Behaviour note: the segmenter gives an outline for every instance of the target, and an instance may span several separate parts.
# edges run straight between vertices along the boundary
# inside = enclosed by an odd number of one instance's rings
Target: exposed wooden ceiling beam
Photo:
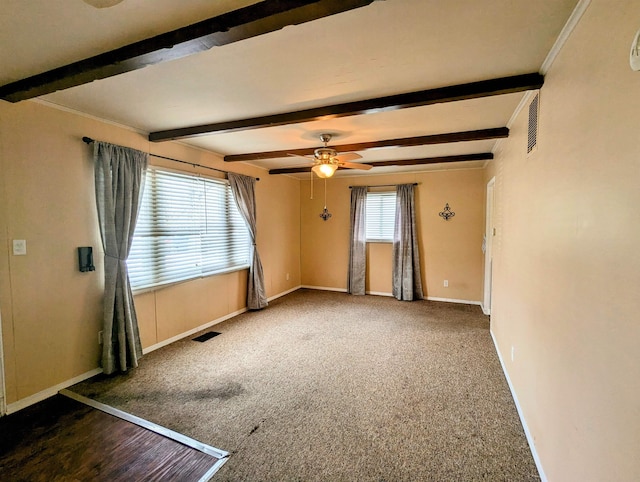
[[[149,140],[154,142],[180,139],[215,133],[230,132],[330,119],[348,116],[367,114],[406,108],[513,93],[542,88],[544,77],[538,73],[520,75],[493,79],[377,98],[314,108],[291,112],[238,120],[153,132],[149,136]]]
[[[302,173],[307,172],[311,172],[312,166],[311,164],[309,167],[298,167],[284,168],[270,169],[268,173],[272,175],[283,174]],[[353,170],[342,167],[338,167],[338,170]]]
[[[281,29],[286,26],[299,24],[371,4],[373,0],[265,0],[258,3],[144,40],[133,43],[105,53],[20,80],[0,87],[0,98],[12,102],[16,102],[105,78],[151,65],[179,58],[209,49],[215,46],[221,46]]]
[[[427,164],[445,163],[456,162],[473,161],[490,160],[494,158],[493,153],[489,152],[478,153],[459,155],[443,156],[426,158],[402,160],[380,161],[368,163],[374,167],[395,166],[422,165]]]
[[[505,127],[499,127],[472,131],[468,131],[404,138],[331,146],[334,149],[339,152],[345,152],[360,151],[372,149],[399,147],[406,147],[472,141],[499,139],[508,137],[509,133],[509,129]],[[287,157],[289,154],[301,156],[313,155],[315,148],[306,148],[302,149],[295,149],[232,155],[228,155],[223,158],[227,162],[252,161]]]
[[[470,161],[489,160],[495,158],[492,152],[478,153],[462,155],[457,155],[436,157],[416,159],[383,161],[372,162],[367,164],[374,167],[393,166],[401,166],[459,162]],[[284,174],[310,172],[312,166],[307,167],[280,168],[269,170],[269,174]],[[337,169],[346,169],[340,167]],[[348,170],[357,171],[353,169]]]

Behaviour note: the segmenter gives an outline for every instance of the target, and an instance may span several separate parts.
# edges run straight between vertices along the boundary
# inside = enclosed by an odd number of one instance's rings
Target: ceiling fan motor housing
[[[316,149],[314,153],[316,160],[322,164],[331,163],[337,164],[338,160],[334,158],[337,156],[337,150],[327,147],[328,142],[331,140],[332,136],[331,134],[320,134],[320,140],[324,143],[324,147]]]
[[[317,160],[322,163],[339,162],[335,158],[337,155],[337,151],[331,148],[323,147],[324,148],[319,148],[314,151],[314,154]]]

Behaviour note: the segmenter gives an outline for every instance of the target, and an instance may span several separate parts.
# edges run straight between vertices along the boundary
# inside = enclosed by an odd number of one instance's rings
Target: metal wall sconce
[[[455,212],[451,211],[451,210],[448,203],[447,202],[443,211],[439,213],[440,218],[441,217],[446,221],[447,221],[454,216],[455,216]]]
[[[326,206],[325,206],[322,213],[319,216],[325,221],[332,217],[332,214],[328,212],[328,210]]]
[[[327,180],[325,176],[324,181],[324,207],[323,211],[319,216],[325,221],[332,217],[331,213],[329,213],[327,207],[326,208],[327,200]],[[311,185],[313,186],[313,179]]]

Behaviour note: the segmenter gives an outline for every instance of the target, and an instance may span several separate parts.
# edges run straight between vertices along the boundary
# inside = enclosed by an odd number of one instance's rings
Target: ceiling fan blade
[[[299,158],[303,158],[307,160],[309,162],[315,162],[316,160],[314,156],[308,156],[290,153],[288,153],[287,156],[289,156]]]
[[[340,162],[339,165],[346,168],[353,169],[368,170],[374,167],[368,164],[355,163],[345,162]]]
[[[295,164],[287,167],[289,167],[294,169],[297,168],[305,168],[310,169],[314,164],[310,162],[306,162],[308,163],[299,164]]]
[[[337,154],[336,159],[340,162],[346,162],[362,158],[362,156],[356,153],[352,152],[346,152],[348,153]]]

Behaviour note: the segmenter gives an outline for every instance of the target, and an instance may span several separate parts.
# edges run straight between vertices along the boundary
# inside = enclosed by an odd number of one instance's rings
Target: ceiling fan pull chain
[[[327,199],[327,180],[325,177],[324,182],[324,208],[326,211]]]
[[[310,199],[313,199],[313,171],[310,171],[310,183],[311,187],[310,188],[311,195]]]

